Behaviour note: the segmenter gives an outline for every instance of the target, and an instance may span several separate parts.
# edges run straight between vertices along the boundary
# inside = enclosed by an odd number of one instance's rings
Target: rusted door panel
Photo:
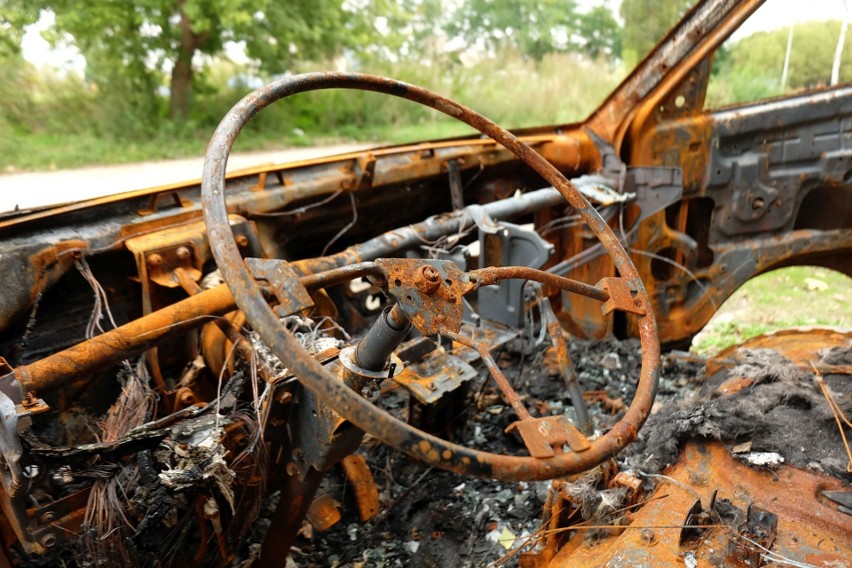
[[[645,252],[634,255],[659,315],[661,341],[668,343],[680,342],[693,336],[736,289],[755,275],[784,266],[808,264],[821,265],[852,275],[852,188],[848,183],[852,169],[852,87],[841,87],[700,114],[688,99],[683,113],[670,112],[664,104],[655,110],[632,141],[632,165],[681,166],[684,172],[684,202],[647,221],[640,230],[639,248]],[[686,84],[703,83],[709,68],[705,63],[695,69],[698,75],[687,75]],[[684,92],[680,86],[671,92]]]

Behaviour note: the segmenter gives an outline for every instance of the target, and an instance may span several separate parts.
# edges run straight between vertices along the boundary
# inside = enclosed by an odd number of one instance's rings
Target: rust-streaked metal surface
[[[747,339],[738,345],[727,348],[718,353],[714,359],[726,360],[730,358],[737,349],[772,349],[780,352],[790,361],[806,368],[811,368],[811,363],[818,360],[820,352],[835,347],[846,347],[852,340],[852,329],[846,329],[809,326],[785,329],[767,333]]]
[[[306,515],[307,519],[315,529],[321,532],[327,530],[339,522],[341,518],[341,514],[339,508],[339,503],[332,497],[328,495],[321,495],[312,501]]]
[[[744,511],[751,504],[778,515],[777,534],[770,551],[792,561],[820,567],[847,566],[852,555],[852,516],[839,511],[835,504],[821,496],[821,492],[845,490],[845,486],[839,479],[785,466],[770,471],[746,465],[731,456],[725,447],[716,443],[690,443],[684,449],[678,463],[669,469],[647,502],[632,515],[627,526],[613,529],[617,534],[594,544],[588,544],[582,529],[547,565],[553,568],[581,566],[606,566],[614,568],[646,568],[683,565],[685,555],[691,553],[699,566],[735,566],[726,558],[732,541],[739,542],[735,532],[726,527],[709,529],[694,547],[680,548],[678,539],[688,512],[698,498],[706,507],[714,492]],[[651,531],[654,537],[650,540],[646,531]],[[767,562],[767,566],[784,564]]]
[[[230,311],[235,307],[233,298],[226,285],[219,285],[145,316],[29,365],[16,368],[14,374],[26,390],[37,394],[54,391],[81,377],[88,377],[97,372],[140,353],[167,339],[184,333]],[[295,285],[312,291],[356,277],[376,273],[375,265],[366,263],[332,270],[327,272],[294,279]],[[295,293],[296,312],[303,307],[301,303],[302,293]]]
[[[28,365],[16,368],[14,372],[26,390],[39,394],[54,391],[82,377],[86,377],[138,354],[164,340],[178,335],[209,321],[210,317],[226,313],[234,308],[233,298],[226,286],[220,285],[138,319],[65,350]]]
[[[421,361],[407,367],[398,375],[392,379],[402,386],[422,404],[435,404],[445,395],[457,390],[465,384],[478,376],[478,373],[471,365],[441,349],[436,350]]]
[[[367,522],[374,518],[380,511],[381,507],[378,490],[366,459],[361,454],[354,454],[343,458],[341,462],[347,481],[353,490],[357,505],[361,522]]]

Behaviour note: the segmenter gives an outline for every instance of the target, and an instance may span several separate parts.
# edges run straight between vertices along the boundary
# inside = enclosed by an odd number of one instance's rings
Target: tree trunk
[[[175,63],[171,75],[169,107],[169,118],[175,122],[184,122],[188,119],[191,89],[192,85],[193,71],[191,57],[186,58],[182,54]]]
[[[191,23],[184,9],[184,0],[178,0],[178,6],[180,17],[179,26],[181,34],[181,39],[177,57],[171,75],[169,109],[169,118],[175,122],[184,122],[188,119],[193,75],[192,60],[195,52],[201,42],[199,36],[193,32]]]

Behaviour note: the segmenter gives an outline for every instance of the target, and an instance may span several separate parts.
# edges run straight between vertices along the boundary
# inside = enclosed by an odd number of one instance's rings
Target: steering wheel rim
[[[551,479],[588,470],[613,456],[634,439],[649,413],[657,390],[660,366],[660,351],[656,322],[646,290],[632,261],[610,227],[564,175],[531,148],[504,129],[470,109],[428,90],[388,78],[353,73],[309,73],[284,78],[253,91],[236,104],[221,121],[208,145],[202,173],[202,202],[204,219],[212,253],[237,305],[266,344],[304,386],[349,421],[378,439],[412,457],[439,468],[464,474],[507,481]],[[636,305],[646,313],[638,319],[642,350],[642,364],[636,393],[625,414],[608,432],[593,440],[586,451],[559,453],[549,458],[501,455],[472,449],[452,443],[421,431],[395,418],[339,381],[303,349],[295,338],[280,323],[242,259],[229,224],[224,192],[226,165],[233,144],[243,127],[265,107],[279,100],[298,93],[335,88],[378,92],[410,100],[438,110],[471,126],[506,148],[555,187],[584,219],[612,258],[618,271],[636,293]]]

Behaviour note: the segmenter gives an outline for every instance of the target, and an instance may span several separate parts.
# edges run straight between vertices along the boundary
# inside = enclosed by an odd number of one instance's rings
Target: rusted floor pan
[[[591,545],[582,531],[556,555],[550,567],[600,566],[634,568],[680,565],[691,566],[730,566],[809,565],[831,567],[849,566],[852,558],[852,516],[839,511],[837,505],[823,496],[822,491],[844,491],[844,484],[838,479],[785,466],[777,470],[759,469],[744,464],[729,454],[727,448],[717,443],[691,443],[685,447],[680,461],[668,471],[646,504],[635,513],[631,522],[619,536]],[[689,512],[698,499],[706,511],[715,492],[717,506],[724,499],[743,512],[752,506],[777,515],[777,526],[769,552],[758,551],[758,564],[750,564],[734,558],[734,549],[741,545],[756,551],[756,545],[748,542],[737,526],[730,526],[723,520],[708,519],[708,525],[694,541],[679,544]]]

